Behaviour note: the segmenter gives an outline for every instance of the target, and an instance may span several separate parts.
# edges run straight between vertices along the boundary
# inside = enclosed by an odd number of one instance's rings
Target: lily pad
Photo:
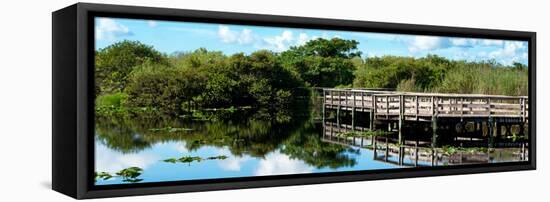
[[[217,160],[215,159],[223,160],[229,158],[227,156],[223,155],[218,155],[220,156],[216,156],[208,157],[207,160]]]

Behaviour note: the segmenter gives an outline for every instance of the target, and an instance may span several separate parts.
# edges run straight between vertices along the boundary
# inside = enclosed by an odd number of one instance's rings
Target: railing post
[[[376,116],[377,103],[377,99],[375,94],[371,94],[371,104],[372,106],[370,112],[370,123],[369,127],[371,131],[374,131],[376,126],[375,122]]]
[[[463,104],[464,98],[461,97],[460,100],[460,117],[462,122],[463,120],[463,112],[464,114],[463,109]]]
[[[364,92],[361,92],[361,106],[364,110],[365,99],[364,98]]]
[[[487,98],[487,105],[489,113],[489,117],[490,116],[492,115],[492,109],[491,98]]]
[[[526,120],[526,103],[525,98],[520,98],[521,102],[521,110],[522,118],[522,122],[525,122]]]
[[[329,91],[330,95],[330,104],[333,105],[334,103],[334,91],[331,90]]]
[[[386,119],[389,119],[389,96],[384,97],[386,98]]]
[[[403,143],[402,129],[405,109],[404,95],[400,95],[399,98],[399,109],[398,126],[398,141],[400,145]]]
[[[417,122],[419,119],[418,114],[419,116],[419,102],[418,98],[420,97],[416,96],[415,97],[415,117]]]
[[[431,113],[433,117],[435,114],[435,100],[434,102],[435,97],[433,95],[431,98],[431,105],[432,113]]]

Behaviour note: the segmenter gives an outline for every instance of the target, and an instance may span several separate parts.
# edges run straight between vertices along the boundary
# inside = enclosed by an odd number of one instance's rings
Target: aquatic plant
[[[95,180],[97,181],[99,179],[103,180],[107,180],[113,177],[112,175],[106,172],[95,172]]]
[[[143,179],[138,178],[142,173],[143,169],[138,167],[129,167],[116,172],[116,174],[112,174],[107,172],[95,172],[95,181],[100,180],[106,180],[110,179],[114,177],[123,177],[122,181],[125,182],[134,183],[142,181]]]
[[[228,157],[224,155],[220,155],[218,156],[214,156],[206,158],[208,160],[214,160],[218,159],[223,160],[228,158]]]
[[[129,181],[133,180],[137,180],[137,176],[138,178],[142,173],[143,169],[138,167],[130,167],[119,171],[119,172],[116,173],[117,175],[122,177],[125,180]]]
[[[228,157],[224,155],[220,155],[218,156],[213,156],[205,158],[204,158],[197,156],[185,156],[178,158],[170,158],[162,160],[163,162],[172,163],[187,163],[189,164],[196,161],[197,162],[199,162],[205,160],[223,160],[228,158]]]
[[[170,158],[168,159],[164,159],[163,162],[173,163],[177,163],[178,161],[178,159],[174,158]]]
[[[201,157],[195,156],[186,156],[179,158],[178,161],[183,163],[187,163],[191,164],[190,163],[195,161],[199,162],[203,160]]]

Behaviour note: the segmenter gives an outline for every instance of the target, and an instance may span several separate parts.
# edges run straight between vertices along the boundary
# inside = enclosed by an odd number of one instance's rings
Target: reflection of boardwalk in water
[[[434,148],[442,142],[456,141],[466,139],[485,140],[485,147],[495,147],[495,140],[502,140],[508,137],[525,137],[529,116],[529,101],[527,96],[505,96],[483,95],[454,94],[418,93],[352,89],[322,89],[323,109],[323,120],[333,119],[334,123],[341,124],[347,113],[351,128],[356,129],[358,125],[363,130],[383,130],[397,133],[398,142],[402,144],[406,139],[416,139],[423,138],[429,141]],[[413,133],[405,135],[405,131]],[[414,137],[423,134],[423,137]]]
[[[353,130],[350,124],[340,124],[329,122],[324,122],[323,127],[323,141],[350,146],[366,148],[374,151],[373,159],[400,166],[411,167],[436,166],[441,165],[457,165],[483,163],[501,162],[524,161],[528,158],[527,150],[525,147],[515,148],[506,148],[496,149],[492,152],[475,150],[469,151],[449,152],[444,149],[431,147],[431,143],[427,141],[414,140],[416,141],[405,140],[402,144],[398,144],[398,139],[387,137],[378,137],[374,136],[366,137],[351,137],[343,135],[349,132],[354,131],[369,130],[363,127],[357,127]]]

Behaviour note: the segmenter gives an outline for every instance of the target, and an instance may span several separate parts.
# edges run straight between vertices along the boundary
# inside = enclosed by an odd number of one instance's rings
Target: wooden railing
[[[417,119],[420,117],[506,117],[528,119],[529,103],[527,96],[511,96],[455,94],[425,93],[420,93],[385,91],[359,90],[349,89],[324,89],[323,94],[325,105],[352,108],[360,108],[372,110],[376,116],[398,116],[402,115],[406,119]]]

